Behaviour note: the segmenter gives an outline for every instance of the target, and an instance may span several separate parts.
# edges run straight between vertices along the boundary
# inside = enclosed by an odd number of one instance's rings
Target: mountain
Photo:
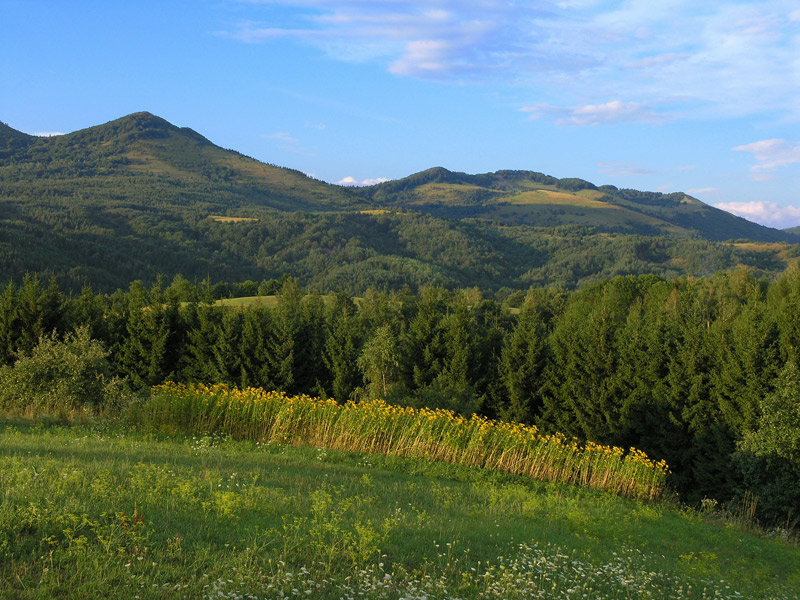
[[[403,179],[360,189],[343,188],[310,178],[296,170],[266,164],[218,146],[190,128],[180,128],[150,113],[142,112],[73,133],[51,137],[31,136],[0,123],[0,284],[34,272],[50,272],[68,289],[77,290],[86,285],[109,292],[138,278],[149,283],[159,274],[217,281],[265,280],[291,274],[315,290],[341,289],[357,295],[370,286],[394,290],[406,285],[524,289],[534,284],[573,288],[620,274],[651,273],[663,277],[706,275],[743,264],[768,275],[798,260],[795,235],[750,223],[682,194],[660,194],[595,185],[580,179],[559,179],[526,170],[470,175],[435,168]]]
[[[698,236],[711,241],[746,239],[755,241],[786,242],[798,241],[791,232],[785,232],[756,224],[713,207],[683,193],[665,194],[618,188],[608,185],[598,187],[582,179],[560,179],[532,171],[504,171],[475,175],[456,173],[437,167],[398,180],[386,182],[362,189],[359,193],[385,207],[408,208],[452,218],[482,218],[510,225],[522,224],[545,227],[573,224],[587,225],[608,232],[687,237]]]
[[[6,189],[14,190],[14,184],[29,194],[32,188],[42,192],[52,190],[61,196],[80,196],[75,188],[89,185],[94,203],[102,203],[124,195],[136,197],[135,191],[123,189],[126,182],[135,183],[137,188],[150,188],[154,195],[141,195],[135,200],[145,205],[199,203],[210,211],[224,211],[241,208],[271,208],[287,210],[325,210],[358,204],[358,198],[346,189],[315,180],[297,171],[262,163],[237,152],[221,149],[190,128],[179,128],[147,112],[140,112],[108,123],[69,134],[50,137],[29,136],[4,125],[0,130],[0,177]]]

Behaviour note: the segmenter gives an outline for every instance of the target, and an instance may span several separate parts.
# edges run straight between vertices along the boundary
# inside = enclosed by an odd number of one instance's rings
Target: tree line
[[[370,289],[359,299],[341,292],[324,295],[309,293],[292,277],[236,288],[278,293],[275,305],[221,306],[215,300],[220,287],[179,278],[147,287],[137,281],[113,294],[97,294],[87,288],[79,295],[65,295],[54,282],[28,276],[20,285],[8,284],[0,295],[0,361],[8,374],[52,332],[64,338],[80,328],[107,349],[112,373],[142,391],[165,381],[215,382],[331,397],[341,402],[381,397],[391,403],[448,408],[458,412],[524,422],[586,440],[640,449],[670,465],[676,490],[689,502],[708,497],[724,503],[755,495],[762,518],[792,522],[800,507],[800,271],[792,268],[773,280],[757,279],[750,270],[740,269],[706,278],[665,280],[651,275],[616,277],[574,292],[535,288],[499,299],[485,296],[478,288],[450,291],[432,286],[387,293]]]

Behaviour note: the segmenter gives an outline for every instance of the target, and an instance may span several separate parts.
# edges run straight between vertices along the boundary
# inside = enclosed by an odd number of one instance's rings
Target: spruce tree
[[[261,307],[252,307],[245,311],[242,325],[241,340],[239,358],[241,366],[241,372],[239,378],[239,385],[245,388],[249,386],[267,388],[273,387],[271,376],[268,344],[272,337],[272,312],[268,309]]]
[[[128,297],[128,315],[126,337],[123,341],[121,363],[123,373],[128,376],[135,387],[140,388],[155,385],[176,377],[179,357],[182,350],[178,316],[179,307],[176,301],[166,301],[160,279],[149,292],[138,281],[131,284],[131,288]]]
[[[500,359],[500,372],[507,396],[507,401],[500,411],[500,416],[506,420],[532,423],[540,416],[542,405],[542,397],[541,390],[544,382],[542,378],[546,362],[546,336],[542,318],[533,298],[529,298],[524,303],[515,327],[506,337]]]
[[[217,372],[214,352],[221,315],[221,309],[214,306],[213,302],[193,303],[189,304],[183,312],[187,328],[186,336],[187,340],[182,357],[181,372],[182,379],[195,382],[217,383]]]
[[[337,310],[330,315],[327,327],[327,334],[323,351],[323,361],[329,373],[330,389],[333,397],[342,404],[350,399],[354,391],[360,384],[360,373],[358,367],[358,359],[360,352],[360,341],[361,335],[359,322],[353,310],[346,306],[339,306]]]
[[[214,358],[215,376],[215,381],[220,383],[235,384],[241,379],[241,367],[240,348],[242,329],[242,311],[235,308],[223,308],[222,317],[216,328],[216,339],[212,349]]]
[[[0,365],[10,364],[14,361],[17,342],[21,325],[16,289],[12,282],[9,283],[0,295]]]

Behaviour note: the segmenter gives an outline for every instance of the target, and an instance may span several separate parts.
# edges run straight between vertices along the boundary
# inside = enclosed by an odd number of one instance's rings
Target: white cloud
[[[62,132],[36,132],[32,134],[32,135],[40,137],[51,137],[63,135],[65,134]]]
[[[768,139],[734,147],[733,151],[740,151],[752,153],[757,163],[750,168],[757,175],[765,175],[769,178],[769,173],[780,167],[796,163],[800,163],[800,144],[793,145],[782,139]]]
[[[783,229],[800,225],[800,206],[783,206],[773,202],[752,201],[754,202],[731,202],[714,204],[715,207],[760,224]]]
[[[592,125],[627,123],[633,122],[640,123],[660,123],[664,121],[664,117],[658,114],[651,108],[643,103],[633,102],[624,103],[618,100],[602,104],[573,107],[562,107],[540,104],[521,108],[520,111],[530,113],[532,118],[538,118],[545,114],[559,117],[555,120],[559,124],[568,124],[581,126]]]
[[[245,2],[250,19],[223,34],[250,43],[292,39],[321,49],[335,59],[354,62],[376,61],[396,75],[451,81],[498,80],[507,84],[522,85],[539,101],[546,97],[551,105],[584,106],[590,113],[566,116],[578,123],[621,122],[620,108],[626,107],[640,120],[653,121],[653,113],[637,113],[638,105],[655,105],[678,117],[728,117],[770,112],[783,116],[800,117],[800,27],[800,13],[795,0],[717,0],[707,3],[690,0],[536,0],[529,2],[502,2],[498,0],[421,0],[417,2],[394,0],[266,0]],[[598,98],[619,97],[620,107],[598,104]],[[263,21],[276,13],[274,7],[282,7],[280,20]]]
[[[336,181],[337,185],[348,186],[367,186],[385,182],[390,180],[387,178],[378,178],[358,180],[351,176],[347,176],[337,182]]]
[[[440,40],[415,40],[407,43],[404,55],[389,67],[389,71],[398,75],[417,75],[429,73],[443,72],[451,68],[451,47],[447,42]]]

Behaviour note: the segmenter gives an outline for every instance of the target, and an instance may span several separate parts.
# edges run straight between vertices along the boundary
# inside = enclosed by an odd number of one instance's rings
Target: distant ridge
[[[0,283],[33,272],[51,272],[72,291],[87,285],[108,291],[136,280],[153,281],[158,274],[219,281],[261,280],[291,274],[318,290],[342,289],[357,295],[369,287],[388,289],[425,285],[518,289],[551,285],[572,288],[617,275],[651,273],[659,276],[706,275],[741,264],[770,274],[797,260],[796,233],[763,227],[707,205],[683,193],[665,194],[600,186],[579,178],[556,178],[536,171],[508,170],[472,175],[435,167],[400,179],[359,189],[333,185],[309,177],[299,171],[264,163],[218,146],[191,128],[179,127],[149,112],[138,112],[103,124],[52,137],[31,136],[0,123]]]
[[[579,223],[607,231],[656,235],[698,236],[713,241],[740,239],[776,242],[798,242],[792,231],[783,231],[756,224],[706,204],[681,192],[668,194],[617,188],[609,185],[597,186],[583,179],[573,178],[560,179],[537,172],[505,170],[475,175],[448,171],[440,166],[399,179],[363,188],[358,193],[384,206],[411,208],[440,216],[459,218],[482,218],[509,224],[525,224],[549,227]]]

